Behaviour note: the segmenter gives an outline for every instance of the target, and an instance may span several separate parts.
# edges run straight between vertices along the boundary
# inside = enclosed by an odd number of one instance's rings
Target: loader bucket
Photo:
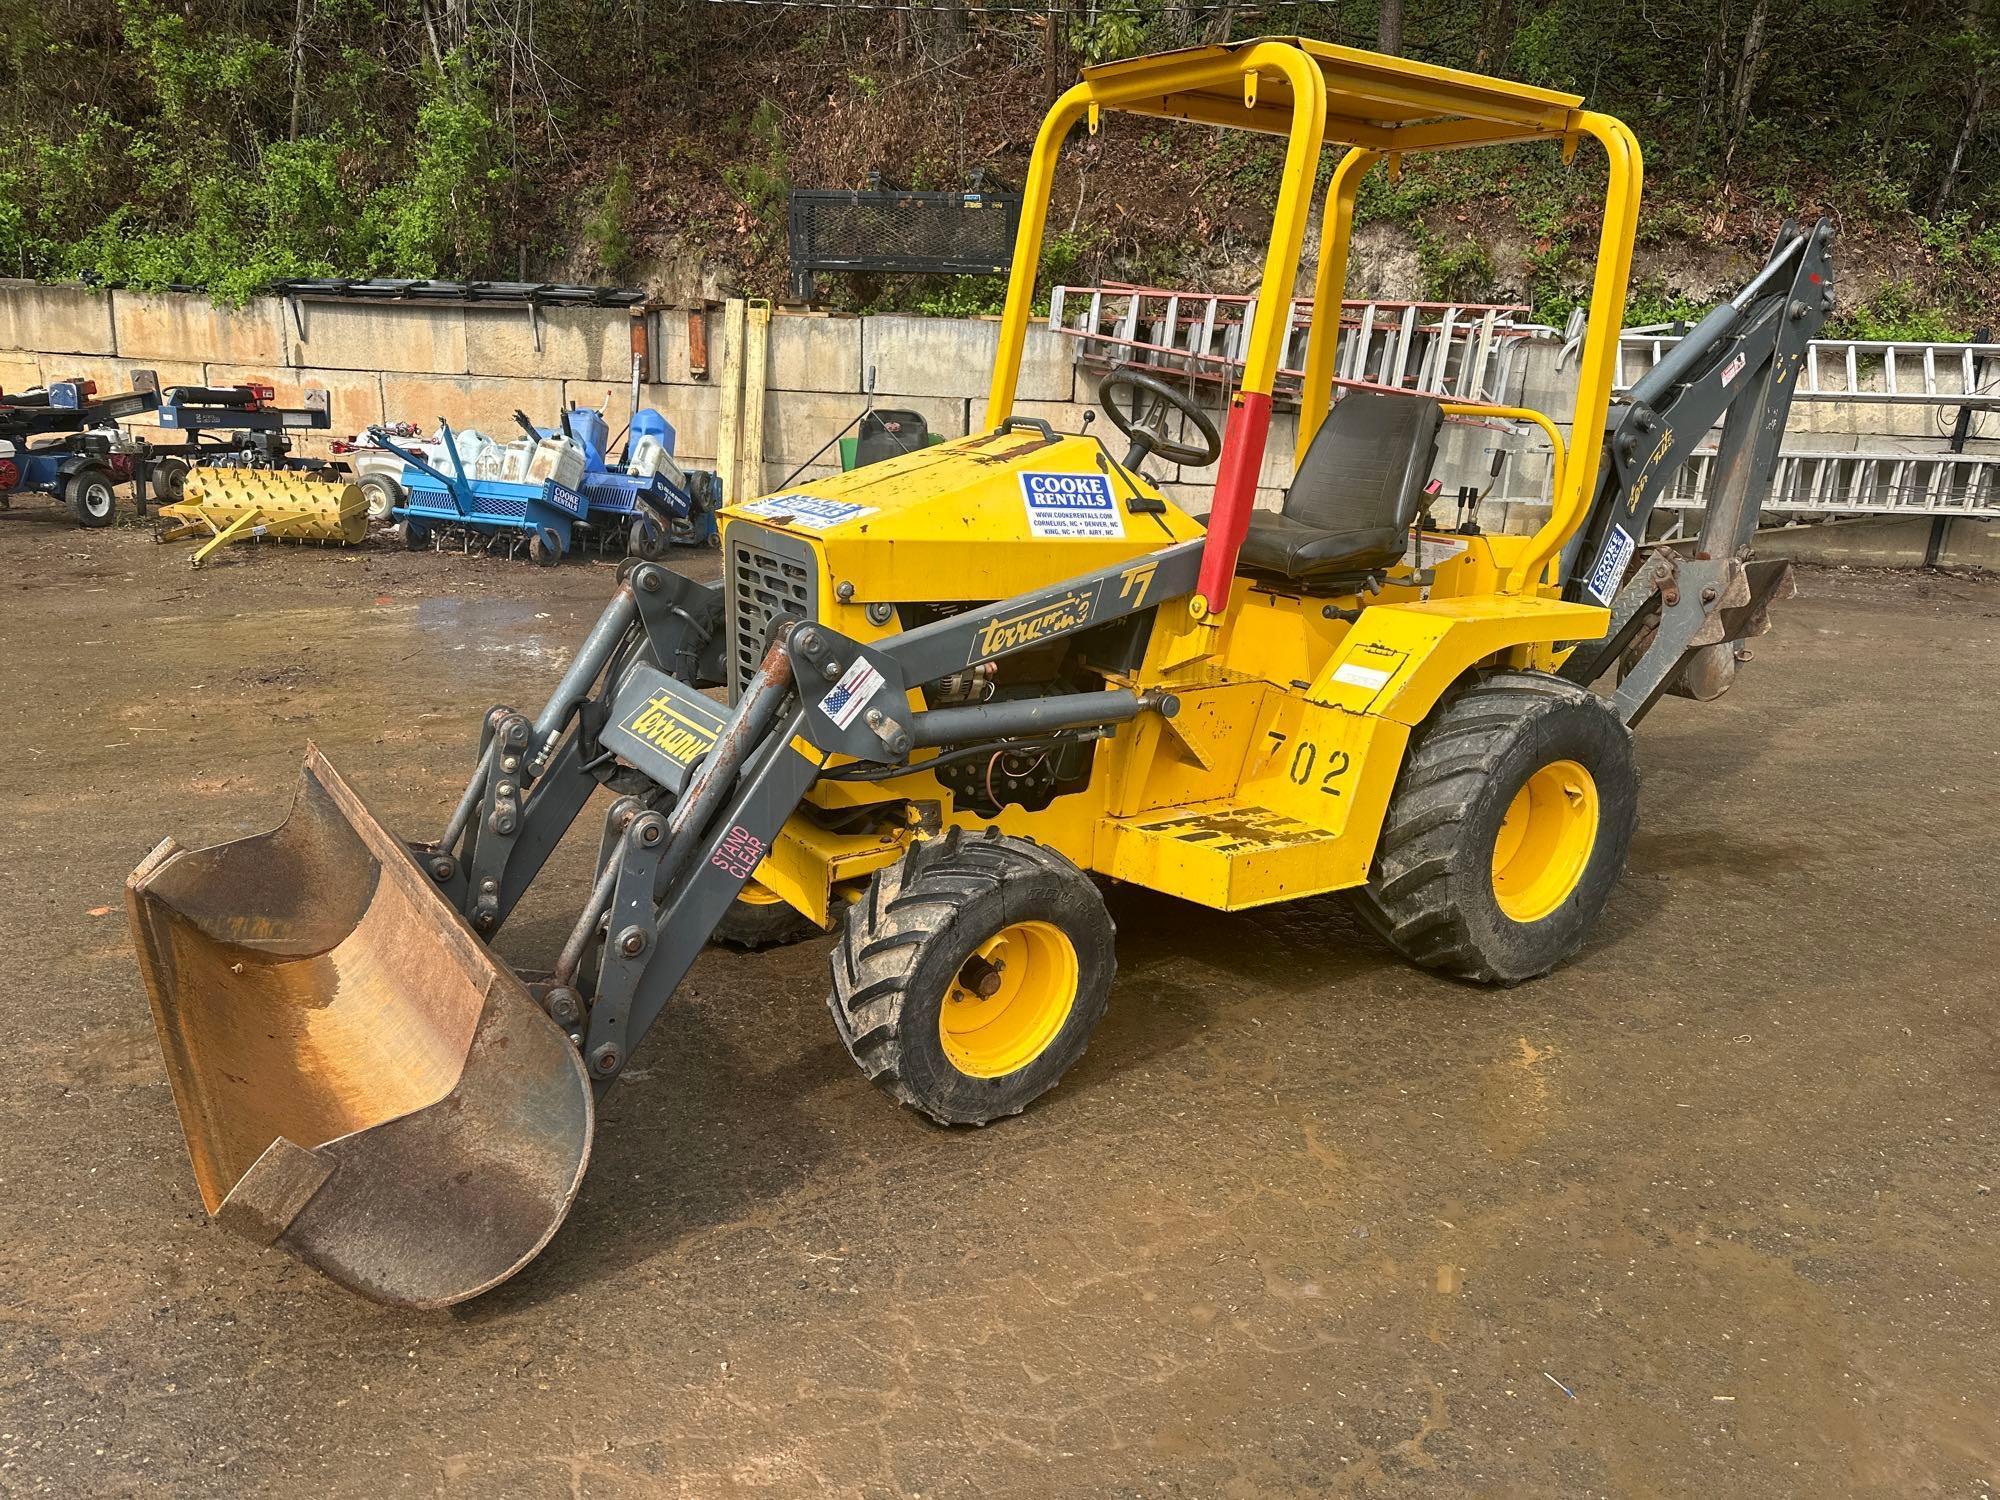
[[[309,749],[300,790],[289,817],[276,831],[194,851],[165,840],[128,879],[128,903],[137,951],[200,1193],[219,1225],[263,1245],[276,1243],[354,1291],[387,1303],[424,1308],[452,1304],[494,1287],[537,1255],[567,1214],[588,1162],[594,1124],[592,1092],[578,1052],[315,748]]]

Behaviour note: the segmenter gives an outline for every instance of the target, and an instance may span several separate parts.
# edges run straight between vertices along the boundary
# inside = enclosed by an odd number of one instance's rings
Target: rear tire
[[[940,839],[923,843],[872,879],[865,898],[850,909],[833,953],[830,1007],[844,1045],[863,1071],[892,1097],[941,1124],[982,1124],[1020,1111],[1055,1085],[1083,1053],[1105,1007],[1116,966],[1113,923],[1095,884],[1069,861],[1024,839],[988,834],[970,838],[954,828]]]
[[[396,507],[404,503],[405,497],[401,487],[394,480],[382,475],[369,475],[358,483],[366,499],[367,516],[370,523],[390,521]]]
[[[65,480],[63,486],[63,501],[77,525],[87,528],[101,528],[113,524],[116,506],[114,480],[108,470],[96,467],[86,467],[76,471]]]
[[[413,519],[406,518],[397,529],[402,544],[409,550],[423,550],[429,546],[431,538],[430,527]]]
[[[1399,953],[1422,966],[1480,982],[1510,985],[1544,974],[1575,953],[1620,877],[1636,821],[1638,788],[1629,732],[1606,702],[1586,689],[1545,673],[1501,672],[1456,693],[1421,730],[1408,751],[1390,802],[1371,880],[1351,894],[1358,911]]]
[[[560,538],[553,530],[543,529],[532,534],[529,543],[529,556],[537,566],[552,567],[560,563],[563,553],[563,545]]]
[[[186,460],[178,457],[164,457],[153,462],[151,466],[151,488],[155,501],[160,504],[178,504],[184,499],[189,466]]]
[[[744,887],[745,893],[733,901],[711,935],[710,941],[716,945],[749,952],[793,944],[825,935],[825,930],[783,900],[754,884]]]

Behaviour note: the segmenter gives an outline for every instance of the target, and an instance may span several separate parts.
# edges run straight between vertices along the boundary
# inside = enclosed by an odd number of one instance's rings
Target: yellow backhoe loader
[[[1614,369],[1641,183],[1632,132],[1571,95],[1289,37],[1204,47],[1093,67],[1055,104],[1037,138],[984,423],[974,435],[725,510],[719,588],[635,560],[542,711],[487,713],[472,776],[440,839],[396,838],[316,751],[289,819],[273,833],[196,851],[163,842],[128,886],[136,942],[203,1201],[225,1227],[297,1254],[347,1286],[386,1302],[437,1307],[487,1290],[539,1252],[567,1213],[589,1158],[595,1109],[712,935],[750,943],[833,929],[829,1006],[856,1063],[894,1098],[942,1123],[979,1125],[1022,1109],[1063,1076],[1104,1011],[1116,962],[1099,876],[1231,910],[1346,890],[1388,942],[1415,962],[1469,980],[1514,984],[1574,953],[1618,879],[1638,810],[1629,728],[1665,691],[1713,697],[1786,583],[1784,569],[1744,561],[1806,345],[1832,303],[1827,227],[1785,227],[1765,268],[1614,405]],[[1245,370],[1225,431],[1175,385],[1130,367],[1106,375],[1099,393],[1126,451],[1017,413],[1015,397],[1056,156],[1073,128],[1109,110],[1275,134],[1288,141]],[[1568,438],[1549,415],[1335,381],[1334,355],[1355,193],[1366,171],[1414,153],[1539,142],[1568,156],[1588,140],[1608,159],[1607,196]],[[1442,421],[1525,423],[1552,446],[1549,520],[1529,536],[1440,529],[1425,506]],[[612,791],[590,895],[550,974],[516,975],[486,945],[598,787]],[[1295,464],[1281,510],[1255,509],[1282,338],[1323,149],[1343,144],[1324,206]],[[1690,555],[1644,545],[1654,498],[1721,421],[1704,532]],[[1162,497],[1145,464],[1218,465],[1205,523]]]

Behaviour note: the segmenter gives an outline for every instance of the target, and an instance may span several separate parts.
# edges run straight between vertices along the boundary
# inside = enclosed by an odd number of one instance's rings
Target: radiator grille
[[[815,619],[817,563],[810,543],[740,521],[728,527],[726,606],[729,632],[729,692],[734,703],[764,656],[773,620],[786,616],[807,620]]]

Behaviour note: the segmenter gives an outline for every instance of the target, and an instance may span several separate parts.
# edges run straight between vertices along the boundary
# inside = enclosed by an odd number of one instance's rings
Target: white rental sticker
[[[1063,473],[1028,471],[1019,475],[1031,534],[1040,539],[1119,539],[1125,534],[1117,502],[1108,477],[1100,473]]]
[[[1587,591],[1600,603],[1608,605],[1623,579],[1626,569],[1635,549],[1634,539],[1619,526],[1614,525],[1604,550],[1586,580]]]
[[[1368,667],[1349,660],[1338,665],[1332,674],[1335,681],[1370,690],[1378,690],[1386,684],[1392,675],[1391,671]]]
[[[843,730],[848,729],[886,679],[865,657],[857,657],[834,686],[821,701],[821,709],[836,726]]]
[[[1720,381],[1723,386],[1729,385],[1744,368],[1747,360],[1747,354],[1739,352],[1722,371]]]
[[[763,498],[735,507],[740,513],[773,520],[811,530],[820,531],[875,513],[875,508],[854,503],[795,493]]]

